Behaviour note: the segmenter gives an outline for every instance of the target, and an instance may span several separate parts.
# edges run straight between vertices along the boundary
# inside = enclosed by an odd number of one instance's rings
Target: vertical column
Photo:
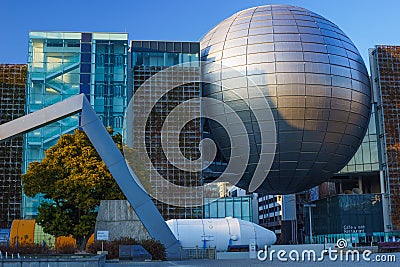
[[[85,94],[88,100],[90,101],[90,91],[91,69],[91,63],[92,41],[92,33],[82,33],[81,36],[81,55],[80,60],[81,58],[80,73],[80,93],[81,93]]]
[[[297,231],[296,208],[296,195],[294,194],[291,194],[287,195],[283,195],[282,198],[282,229],[281,240],[283,244],[296,244],[297,242]]]

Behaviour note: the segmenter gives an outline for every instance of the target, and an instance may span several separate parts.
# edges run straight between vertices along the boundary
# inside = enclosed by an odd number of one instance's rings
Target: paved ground
[[[376,261],[388,256],[389,254],[373,254],[370,256],[371,262],[361,261],[352,261],[346,262],[345,260],[341,261],[338,260],[334,262],[326,258],[321,262],[311,262],[307,261],[293,262],[294,261],[282,262],[274,258],[273,262],[269,261],[261,261],[252,259],[228,260],[195,260],[175,261],[153,262],[110,262],[106,264],[106,267],[125,267],[132,266],[155,267],[165,266],[192,267],[205,267],[209,266],[224,267],[230,267],[265,266],[282,266],[287,267],[291,266],[318,267],[322,266],[325,267],[352,267],[357,266],[378,267],[396,267],[400,266],[400,253],[392,253],[389,255],[394,255],[396,258],[396,262],[378,262]]]

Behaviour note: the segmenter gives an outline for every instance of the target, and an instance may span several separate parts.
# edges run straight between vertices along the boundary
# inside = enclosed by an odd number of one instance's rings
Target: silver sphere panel
[[[246,105],[250,100],[245,94],[257,87],[263,92],[272,110],[276,127],[276,154],[269,174],[256,192],[272,194],[284,194],[297,192],[308,189],[325,181],[346,165],[358,148],[365,134],[370,115],[370,84],[368,72],[357,49],[349,38],[333,23],[321,16],[303,8],[283,5],[272,5],[252,8],[238,12],[219,24],[205,35],[201,40],[202,60],[214,63],[203,69],[203,78],[215,86],[204,86],[202,95],[221,100],[235,109],[243,121],[249,134],[250,154],[248,165],[245,174],[237,185],[247,189],[260,156],[259,146],[262,134],[254,124],[251,108]],[[225,137],[219,137],[216,133],[220,132],[217,124],[211,122],[211,133],[224,157],[229,161],[229,148]],[[245,92],[239,96],[230,92],[233,88]],[[246,78],[253,82],[247,82]]]

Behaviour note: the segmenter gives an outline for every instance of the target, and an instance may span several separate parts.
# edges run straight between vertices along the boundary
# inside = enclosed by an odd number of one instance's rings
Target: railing
[[[400,251],[400,242],[378,242],[378,248],[379,252],[396,252]]]
[[[55,67],[48,67],[46,73],[46,79],[51,80],[49,79],[53,79],[56,77],[60,76],[62,74],[69,72],[69,71],[78,67],[79,67],[80,61],[80,54],[78,53],[69,58],[69,60]]]
[[[18,255],[3,255],[0,259],[0,266],[5,267],[24,266],[28,267],[43,266],[48,266],[61,267],[65,266],[86,267],[92,267],[105,266],[105,255],[22,255],[16,254]]]
[[[194,248],[183,248],[183,249],[186,254],[188,259],[216,259],[216,247],[200,248],[197,246]]]

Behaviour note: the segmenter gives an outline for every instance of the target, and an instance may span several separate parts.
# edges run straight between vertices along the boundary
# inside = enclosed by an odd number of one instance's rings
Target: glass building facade
[[[188,207],[185,203],[197,202],[202,204],[203,192],[199,190],[193,194],[189,193],[173,194],[163,182],[156,181],[157,173],[169,182],[177,185],[188,186],[200,186],[202,182],[202,172],[190,172],[179,169],[169,162],[163,150],[161,135],[161,128],[170,111],[183,102],[191,99],[200,97],[201,92],[199,83],[180,84],[185,78],[189,77],[194,81],[199,80],[200,76],[199,55],[200,51],[199,43],[193,42],[138,41],[131,41],[131,64],[130,69],[134,94],[140,88],[145,89],[146,94],[142,96],[134,95],[136,105],[135,109],[145,109],[149,108],[152,110],[149,117],[135,117],[134,120],[146,120],[146,133],[133,129],[133,147],[147,152],[151,162],[146,168],[150,170],[149,178],[152,186],[151,193],[158,209],[165,219],[194,218],[202,218],[202,207]],[[178,146],[185,157],[189,159],[196,159],[200,157],[200,152],[198,148],[202,136],[200,119],[195,119],[188,123],[179,134],[179,144],[168,143],[167,146]],[[153,106],[150,95],[158,93],[171,84],[179,84],[178,86],[166,94]],[[200,118],[200,100],[192,102],[190,110]],[[178,68],[166,75],[162,71],[172,66],[183,63],[187,65]],[[159,201],[167,196],[169,202],[180,203],[178,207]],[[146,81],[158,73],[158,79]],[[169,130],[168,134],[175,134]],[[192,169],[200,167],[194,165]]]
[[[378,147],[378,141],[379,137],[378,133],[376,115],[376,104],[373,104],[371,116],[368,128],[365,136],[363,140],[361,145],[355,154],[344,168],[339,172],[342,173],[363,172],[380,171],[380,163]]]
[[[304,231],[304,215],[303,204],[309,201],[309,197],[308,190],[300,193],[288,195],[259,195],[258,200],[258,214],[259,224],[264,227],[275,232],[277,236],[277,243],[280,244],[303,243],[304,241],[303,237]]]
[[[10,228],[13,220],[20,218],[21,202],[21,197],[22,193],[21,186],[21,179],[20,177],[22,169],[23,137],[19,136],[0,144],[0,228]],[[10,65],[6,65],[0,64],[0,124],[2,124],[25,115],[24,109],[25,105],[26,71],[28,66],[22,64]]]
[[[345,195],[338,195],[322,199],[315,201],[316,207],[312,208],[312,226],[314,239],[314,243],[323,243],[325,242],[334,243],[340,238],[348,239],[348,243],[358,243],[371,244],[371,242],[384,241],[383,237],[384,225],[383,219],[382,194],[347,194]],[[309,220],[305,220],[305,232],[307,239],[307,243],[309,240],[309,228],[310,230]],[[305,218],[309,218],[309,209],[305,209]]]
[[[128,99],[127,85],[128,37],[127,33],[98,33],[64,32],[29,32],[29,41],[28,69],[26,99],[26,114],[30,113],[48,106],[77,94],[85,94],[105,126],[110,126],[117,132],[122,133],[124,115]],[[54,145],[62,134],[70,133],[79,126],[79,116],[75,115],[30,132],[26,136],[24,143],[24,158],[23,173],[27,170],[29,163],[33,161],[40,161],[44,156],[44,151]],[[31,198],[24,197],[23,217],[27,218],[36,216],[41,197]]]
[[[203,206],[203,210],[204,214],[203,218],[220,218],[231,217],[251,222],[257,223],[256,214],[254,209],[257,209],[257,201],[253,195],[248,196],[232,197],[226,197],[214,200],[215,201],[208,202]]]
[[[333,177],[330,182],[319,187],[319,196],[315,197],[312,197],[313,200],[336,194],[351,193],[363,194],[382,193],[381,182],[380,184],[382,167],[381,162],[379,136],[379,132],[377,116],[377,106],[375,102],[372,105],[372,112],[366,134],[364,137],[363,141],[355,154],[344,168]]]
[[[258,200],[259,202],[258,206],[259,218],[259,224],[273,231],[277,234],[281,234],[281,226],[282,214],[281,212],[282,208],[282,204],[281,195],[267,195],[263,196],[261,195]]]

